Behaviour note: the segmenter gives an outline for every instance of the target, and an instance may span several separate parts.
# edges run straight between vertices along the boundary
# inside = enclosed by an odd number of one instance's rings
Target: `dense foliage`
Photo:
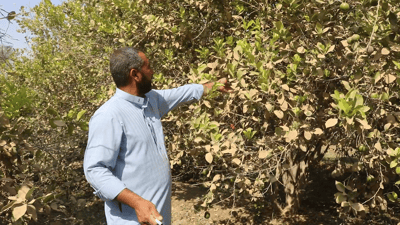
[[[14,219],[35,218],[32,209],[44,208],[63,211],[62,204],[76,204],[82,206],[84,193],[74,197],[70,192],[85,182],[79,165],[87,136],[87,123],[93,112],[113,94],[115,89],[109,74],[108,57],[114,49],[124,46],[134,46],[145,51],[156,72],[154,82],[157,88],[170,88],[193,82],[201,83],[227,76],[236,92],[225,97],[215,92],[195,105],[172,112],[164,119],[164,128],[172,167],[176,173],[197,173],[209,190],[202,205],[206,208],[218,201],[227,198],[234,204],[237,199],[246,198],[260,204],[266,199],[283,213],[294,213],[300,206],[301,190],[306,187],[310,165],[319,163],[327,151],[333,151],[338,159],[333,176],[341,179],[336,182],[338,193],[329,197],[338,203],[344,216],[350,212],[356,215],[371,211],[387,210],[389,204],[398,203],[400,164],[399,128],[400,40],[398,0],[376,0],[348,1],[346,5],[338,1],[290,0],[265,1],[255,0],[213,0],[145,1],[115,0],[69,0],[57,7],[47,0],[32,9],[36,16],[20,19],[20,25],[34,34],[32,50],[28,56],[22,53],[8,69],[9,79],[1,84],[2,121],[12,121],[16,126],[0,121],[2,132],[0,141],[2,162],[2,182],[7,182],[2,197],[16,195],[16,187],[20,187],[18,197],[11,197],[4,211],[13,206]],[[27,200],[33,187],[41,190],[33,193],[41,204],[33,207]],[[20,122],[27,130],[17,135],[12,134]],[[35,147],[25,152],[25,139]]]

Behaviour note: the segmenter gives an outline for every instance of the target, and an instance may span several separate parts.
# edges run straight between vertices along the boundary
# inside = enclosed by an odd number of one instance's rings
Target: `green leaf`
[[[359,111],[360,109],[360,111],[365,113],[369,111],[370,109],[370,107],[366,106],[362,106],[364,107],[360,107]]]
[[[400,175],[400,166],[398,167],[396,167],[396,173]]]
[[[50,193],[46,195],[38,198],[39,199],[43,199],[43,203],[46,203],[54,199],[55,199],[55,195],[51,193]]]
[[[50,107],[46,109],[47,112],[52,115],[57,116],[58,116],[58,115],[57,111],[52,108],[51,109]]]
[[[89,127],[87,122],[81,122],[79,125],[82,130],[87,131],[88,131]]]
[[[77,115],[77,120],[80,120],[84,114],[85,114],[87,110],[81,110]]]
[[[6,205],[3,207],[2,208],[0,211],[0,213],[1,213],[7,210],[13,206],[15,203],[16,205],[16,201],[12,201],[10,202]]]
[[[280,30],[284,29],[283,23],[280,21],[278,21],[274,23],[275,26],[278,31],[282,31]]]
[[[197,70],[198,74],[201,74],[207,67],[207,65],[206,64],[202,64],[198,66]]]
[[[380,98],[382,101],[387,101],[389,99],[389,95],[385,92],[383,93],[382,94]]]
[[[336,91],[335,89],[334,94],[331,95],[333,99],[334,98],[337,102],[338,101],[341,99],[340,94],[340,93],[337,89]]]
[[[340,109],[346,114],[348,114],[350,110],[350,105],[344,100],[340,100],[338,104],[339,108]]]
[[[397,159],[393,159],[395,160],[392,160],[390,164],[390,168],[393,168],[397,166],[398,164]]]
[[[393,156],[397,156],[398,158],[400,155],[400,148],[399,147],[395,149],[394,154]]]
[[[400,63],[396,61],[393,61],[393,63],[398,67],[396,68],[400,69]]]
[[[386,152],[388,155],[393,157],[396,156],[395,152],[396,151],[391,148],[388,148],[386,151]]]
[[[71,124],[69,125],[68,126],[68,134],[71,135],[72,135],[75,127],[73,127],[75,126]]]
[[[341,193],[337,193],[335,194],[336,198],[336,203],[341,204],[343,202],[347,200],[347,198],[346,194]]]
[[[31,197],[33,193],[33,192],[36,188],[37,187],[32,187],[27,193],[25,197],[28,201]]]
[[[388,199],[392,202],[396,202],[396,201],[398,197],[397,193],[393,192],[392,192],[387,195]]]
[[[317,23],[315,28],[318,34],[322,34],[322,32],[323,26],[319,23]],[[320,44],[322,45],[323,44],[319,43]]]
[[[345,193],[345,187],[341,182],[335,181],[335,184],[338,191]]]
[[[12,12],[8,13],[7,17],[7,21],[8,19],[9,21],[15,18],[16,16],[16,12],[14,11],[10,11]]]
[[[72,119],[75,115],[76,113],[77,112],[73,109],[72,109],[68,112],[67,117]]]
[[[363,98],[361,95],[356,95],[356,101],[355,106],[363,106],[364,103]]]
[[[345,88],[349,91],[351,90],[351,88],[349,82],[343,80],[341,83],[342,83]]]

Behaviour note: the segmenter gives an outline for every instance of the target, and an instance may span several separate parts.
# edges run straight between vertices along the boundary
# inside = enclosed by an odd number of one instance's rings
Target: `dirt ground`
[[[390,204],[388,212],[374,213],[369,213],[364,218],[349,217],[340,219],[338,211],[339,205],[334,202],[334,195],[337,191],[334,184],[335,180],[330,175],[331,171],[326,169],[321,169],[315,168],[310,174],[310,182],[304,190],[302,196],[306,196],[301,201],[301,208],[297,215],[287,216],[277,216],[277,212],[273,210],[267,200],[264,207],[256,209],[253,202],[236,202],[233,208],[233,201],[223,201],[215,204],[206,211],[200,207],[202,197],[207,193],[207,189],[200,184],[195,184],[185,181],[174,180],[172,188],[172,225],[242,225],[246,224],[287,225],[327,225],[368,224],[379,225],[383,224],[390,225],[400,225],[400,205]],[[68,214],[62,210],[56,211],[53,210],[50,214],[40,213],[38,222],[28,223],[36,225],[48,224],[53,225],[75,224],[80,225],[105,225],[104,207],[104,203],[92,194],[92,190],[89,185],[85,183],[80,189],[84,193],[81,197],[86,199],[86,204],[80,208],[67,207]]]
[[[202,196],[207,193],[207,189],[200,186],[186,183],[178,182],[173,183],[172,204],[172,225],[194,224],[204,225],[219,224],[223,225],[244,224],[265,224],[276,225],[280,224],[289,225],[330,225],[361,224],[375,224],[400,225],[400,205],[389,205],[388,212],[376,213],[372,213],[368,214],[363,217],[349,217],[340,219],[338,211],[339,206],[334,200],[334,195],[337,191],[334,184],[335,180],[329,175],[332,171],[325,169],[321,169],[315,168],[310,174],[310,182],[304,190],[304,197],[301,201],[301,208],[297,215],[289,216],[277,216],[273,209],[268,207],[268,201],[265,207],[258,211],[254,209],[252,202],[237,202],[233,210],[231,202],[224,202],[215,205],[208,210],[209,218],[205,218],[205,211],[198,208]]]

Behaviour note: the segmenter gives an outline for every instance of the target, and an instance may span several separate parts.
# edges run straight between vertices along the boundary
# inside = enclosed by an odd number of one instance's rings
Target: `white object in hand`
[[[156,221],[158,225],[162,225],[162,222],[157,219],[154,220]]]

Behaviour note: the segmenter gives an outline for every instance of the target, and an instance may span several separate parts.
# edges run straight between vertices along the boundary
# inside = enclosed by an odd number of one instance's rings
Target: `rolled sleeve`
[[[156,90],[160,97],[158,98],[160,109],[161,116],[165,115],[170,111],[182,104],[187,104],[200,100],[203,94],[204,90],[204,89],[203,85],[199,84],[188,84],[177,88],[165,90]]]
[[[93,116],[89,123],[89,127],[88,144],[85,152],[84,161],[84,171],[86,178],[95,191],[94,193],[103,200],[112,200],[126,187],[124,183],[111,172],[115,167],[119,152],[123,132],[122,125],[115,119],[111,116],[105,113]]]

